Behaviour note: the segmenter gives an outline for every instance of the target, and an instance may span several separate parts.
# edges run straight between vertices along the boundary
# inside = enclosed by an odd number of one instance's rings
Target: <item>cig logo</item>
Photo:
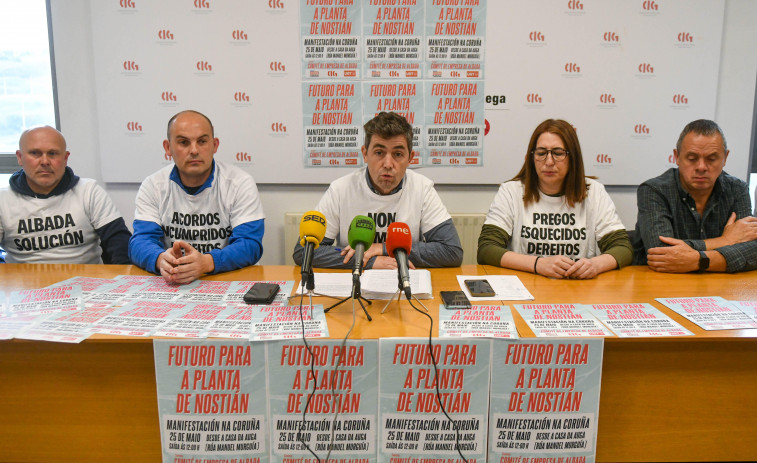
[[[529,33],[529,40],[536,42],[543,42],[545,41],[545,37],[542,33],[542,32],[537,31],[533,31]]]
[[[639,64],[638,69],[640,73],[654,73],[654,68],[648,63],[643,63]]]
[[[232,38],[235,40],[246,40],[249,38],[244,30],[235,30],[233,31],[232,32]]]
[[[173,34],[170,30],[166,29],[163,29],[158,32],[158,35],[159,39],[164,40],[171,40],[175,39]]]
[[[689,43],[693,42],[693,37],[690,33],[686,32],[680,32],[677,36],[677,41],[681,43]]]
[[[210,8],[210,4],[209,1],[205,0],[194,0],[194,7],[197,8],[203,8],[207,9]]]
[[[249,156],[247,152],[237,152],[236,155],[236,160],[240,162],[249,162],[251,161],[251,157]]]
[[[642,9],[648,11],[657,11],[658,9],[658,4],[653,0],[644,0],[642,4]]]
[[[644,124],[636,124],[634,127],[634,133],[639,134],[649,134],[650,132],[649,128]]]
[[[276,72],[284,72],[286,69],[284,64],[279,61],[271,61],[269,65],[270,70]]]
[[[127,71],[137,71],[139,70],[139,66],[135,61],[131,60],[128,60],[123,62],[123,69]]]
[[[142,132],[142,125],[137,122],[133,121],[126,123],[126,127],[128,131],[133,132]]]
[[[568,9],[573,10],[583,10],[584,6],[583,7],[583,3],[578,0],[569,0],[568,3]]]
[[[686,96],[683,94],[677,94],[673,96],[673,103],[679,105],[688,104],[688,100]]]
[[[601,153],[597,155],[596,159],[597,163],[602,164],[608,164],[612,163],[612,158],[609,154],[605,154]]]
[[[244,92],[235,92],[234,95],[234,100],[238,102],[249,102],[250,100],[249,96]]]
[[[212,65],[211,65],[206,61],[197,61],[196,66],[197,70],[200,71],[212,71]]]
[[[615,99],[613,95],[608,93],[605,93],[600,95],[600,102],[604,104],[613,104],[615,103]]]
[[[284,7],[284,3],[280,0],[268,0],[268,5],[270,9],[283,9]]]
[[[541,96],[537,93],[531,93],[527,95],[526,100],[529,103],[542,103],[542,99]]]
[[[579,73],[580,71],[580,66],[573,62],[569,62],[565,64],[564,68],[566,72],[571,73]]]
[[[274,132],[284,132],[284,134],[287,130],[287,126],[280,122],[275,122],[271,124],[271,130]]]
[[[171,102],[175,102],[178,100],[177,99],[176,95],[172,92],[168,91],[165,91],[161,93],[161,97],[162,101]]]
[[[136,5],[133,0],[119,0],[119,4],[121,8],[136,8]]]
[[[617,33],[613,32],[605,32],[603,35],[603,40],[606,42],[619,42],[620,37]]]

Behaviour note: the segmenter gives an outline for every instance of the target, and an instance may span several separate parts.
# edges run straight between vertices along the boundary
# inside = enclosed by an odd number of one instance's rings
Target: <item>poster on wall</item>
[[[422,67],[424,60],[423,50],[424,2],[417,1],[407,2],[387,2],[371,1],[366,3],[363,9],[363,47],[365,59],[363,61],[365,68],[363,74],[366,79],[389,79],[416,80],[424,77]]]
[[[596,440],[603,353],[603,339],[564,340],[544,340],[531,338],[494,343],[493,354],[489,436],[489,461],[518,462],[577,462],[590,463],[595,461]]]
[[[379,403],[382,425],[379,448],[381,461],[444,461],[448,463],[463,463],[463,458],[470,463],[486,462],[488,414],[488,400],[491,354],[491,342],[486,340],[435,339],[430,347],[428,339],[412,338],[383,338],[379,340],[381,362]]]
[[[344,463],[376,463],[377,453],[376,449],[378,424],[377,413],[378,354],[376,341],[309,341],[306,346],[302,341],[268,342],[269,396],[271,420],[271,437],[272,461],[280,463],[317,463],[326,461]]]
[[[433,1],[426,4],[426,76],[430,78],[483,79],[486,37],[487,0],[455,0],[451,1]]]
[[[362,86],[356,82],[325,82],[303,82],[302,89],[303,111],[303,122],[305,138],[304,153],[306,165],[313,167],[341,167],[362,165],[363,161],[360,149],[362,145]]]
[[[269,462],[267,440],[269,425],[267,417],[266,382],[264,344],[241,341],[196,341],[155,339],[153,343],[154,350],[163,463],[182,461],[212,461],[216,463],[230,463],[242,461]]]
[[[466,81],[446,81],[430,82],[426,84],[425,115],[427,158],[426,164],[438,166],[484,166],[484,152],[483,148],[485,129],[484,110],[484,85],[482,80]]]
[[[361,78],[361,43],[359,39],[361,34],[362,14],[361,2],[345,1],[300,0],[300,15],[301,19],[300,32],[302,44],[302,80],[317,79],[330,79]]]

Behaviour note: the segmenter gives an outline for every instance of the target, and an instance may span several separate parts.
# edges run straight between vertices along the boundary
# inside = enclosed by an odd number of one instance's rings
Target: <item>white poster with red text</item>
[[[265,350],[264,344],[241,341],[192,341],[155,339],[153,343],[154,350],[163,463],[182,461],[224,463],[264,463],[269,461],[267,440],[269,425],[267,417]]]
[[[464,459],[471,463],[486,461],[491,344],[489,340],[430,339],[412,338],[384,338],[379,340],[381,365],[379,398],[381,430],[379,449],[382,462],[429,462],[462,463]]]
[[[377,463],[377,434],[378,354],[376,340],[343,342],[338,340],[320,341],[308,340],[307,345],[301,341],[268,342],[269,401],[270,405],[272,461],[278,463],[319,463],[323,462],[356,463]]]
[[[511,341],[495,342],[493,352],[489,439],[489,461],[508,463],[590,463],[595,461],[596,441],[604,339],[561,340],[521,339],[516,342]]]

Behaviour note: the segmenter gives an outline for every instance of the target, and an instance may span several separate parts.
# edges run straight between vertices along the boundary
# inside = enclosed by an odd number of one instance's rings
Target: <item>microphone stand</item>
[[[373,303],[361,296],[361,288],[359,276],[353,274],[353,290],[351,296],[342,299],[328,308],[324,309],[325,313],[350,299],[357,300],[362,308],[365,314],[368,321],[372,321],[372,317],[369,314],[363,302],[364,300],[369,306]]]
[[[389,299],[381,311],[382,315],[388,307],[393,301],[395,296],[397,297],[397,303],[399,308],[401,300],[401,296],[404,292],[403,293],[401,282],[398,285],[398,289],[396,293]],[[411,295],[413,299],[417,302],[428,312],[429,312],[428,308],[414,295]],[[409,300],[406,293],[405,294],[407,299]]]

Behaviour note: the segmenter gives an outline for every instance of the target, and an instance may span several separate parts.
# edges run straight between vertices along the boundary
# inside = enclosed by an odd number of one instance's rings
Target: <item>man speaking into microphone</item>
[[[363,260],[365,269],[397,269],[397,261],[387,253],[385,244],[388,226],[396,221],[406,223],[413,238],[412,250],[408,257],[409,265],[416,267],[454,267],[462,264],[463,251],[457,232],[449,214],[435,190],[432,180],[407,168],[416,154],[412,151],[413,129],[405,118],[395,113],[381,112],[364,125],[365,139],[361,149],[366,167],[335,180],[315,208],[326,216],[327,226],[325,237],[314,253],[313,266],[323,268],[352,268],[355,251],[348,243],[349,227],[356,215],[365,215],[375,221],[375,237],[372,244],[365,249]],[[303,247],[297,242],[293,257],[298,266],[302,263]]]

